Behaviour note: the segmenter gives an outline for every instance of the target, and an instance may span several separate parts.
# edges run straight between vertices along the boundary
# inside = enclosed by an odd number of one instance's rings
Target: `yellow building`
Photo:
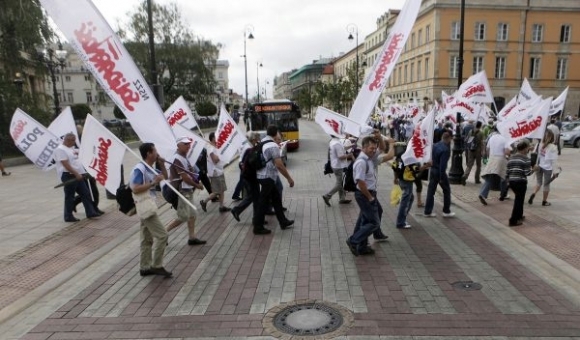
[[[580,68],[573,65],[580,65],[580,0],[467,0],[465,10],[463,80],[482,70],[486,71],[494,96],[499,98],[497,102],[507,101],[516,95],[524,78],[528,78],[534,90],[545,97],[559,95],[566,86],[570,87],[565,112],[574,115],[579,114],[580,96]],[[440,99],[442,90],[452,93],[457,87],[460,34],[460,8],[458,0],[424,0],[418,17],[402,54],[383,94],[390,97],[396,102],[418,101]],[[365,53],[370,67],[380,51],[368,39],[377,35],[371,33],[365,40]],[[396,20],[396,12],[388,12],[388,32]],[[384,26],[377,24],[377,31],[384,31]]]

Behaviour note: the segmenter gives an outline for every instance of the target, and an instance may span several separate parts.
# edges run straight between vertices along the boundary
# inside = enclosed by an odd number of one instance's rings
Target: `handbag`
[[[140,219],[146,219],[156,214],[158,207],[154,200],[150,195],[148,189],[144,192],[139,194],[133,194],[133,196],[135,203],[137,214]]]

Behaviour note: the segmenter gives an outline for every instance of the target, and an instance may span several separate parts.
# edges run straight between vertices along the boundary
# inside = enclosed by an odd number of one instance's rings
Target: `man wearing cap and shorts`
[[[188,232],[189,234],[188,245],[201,245],[207,242],[195,237],[195,222],[197,215],[197,211],[193,206],[193,196],[194,188],[203,189],[203,185],[195,178],[199,171],[187,158],[193,140],[188,137],[181,137],[177,139],[177,149],[172,163],[169,169],[170,182],[187,200],[187,202],[179,197],[177,208],[177,218],[167,226],[167,232],[177,227],[187,220]]]
[[[337,191],[339,195],[339,204],[347,204],[352,201],[346,199],[346,193],[343,187],[343,177],[344,169],[348,167],[348,160],[354,160],[354,156],[347,153],[344,144],[340,141],[338,137],[333,135],[329,143],[329,155],[331,167],[335,178],[335,183],[332,189],[327,193],[322,196],[323,199],[326,205],[330,207],[330,199]],[[353,144],[347,139],[351,145]]]
[[[212,193],[208,197],[206,200],[201,200],[200,204],[205,213],[207,210],[207,202],[211,201],[214,197],[219,197],[219,204],[220,202],[219,212],[227,212],[231,210],[230,208],[224,206],[224,193],[227,189],[224,173],[224,168],[225,164],[218,156],[214,131],[208,135],[210,144],[207,150],[207,171],[211,184]]]

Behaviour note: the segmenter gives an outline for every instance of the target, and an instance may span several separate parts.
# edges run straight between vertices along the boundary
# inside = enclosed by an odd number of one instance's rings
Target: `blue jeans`
[[[64,186],[63,188],[65,196],[64,207],[64,220],[70,220],[74,219],[73,210],[75,206],[74,202],[75,192],[79,195],[83,204],[87,217],[92,217],[97,215],[90,192],[87,185],[85,180],[78,181],[78,180],[70,183]],[[68,173],[63,173],[61,176],[61,180],[63,183],[76,178],[72,174]]]
[[[430,172],[430,176],[426,198],[424,214],[431,214],[433,210],[434,204],[434,196],[438,185],[441,186],[443,193],[443,213],[450,213],[451,196],[450,195],[450,186],[448,178],[446,173],[441,173],[433,168],[431,168]]]
[[[353,234],[349,238],[350,243],[359,251],[367,247],[368,247],[368,237],[372,234],[380,230],[381,219],[380,214],[382,212],[382,208],[376,196],[376,192],[371,192],[375,198],[371,203],[360,191],[355,191],[355,199],[360,209],[359,217],[358,217]]]
[[[508,182],[505,180],[500,178],[499,179],[499,175],[493,174],[489,174],[484,177],[484,182],[480,190],[480,194],[479,195],[486,199],[488,198],[488,195],[491,187],[492,181],[497,180],[498,177],[500,182],[500,196],[504,197],[507,195],[508,189]]]
[[[399,178],[399,185],[402,191],[402,195],[399,207],[396,223],[396,228],[403,228],[406,224],[406,218],[412,206],[414,200],[413,189],[413,182],[406,181]]]

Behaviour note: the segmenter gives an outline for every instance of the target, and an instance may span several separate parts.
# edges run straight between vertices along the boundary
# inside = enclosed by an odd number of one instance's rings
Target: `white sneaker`
[[[406,222],[405,226],[401,227],[396,227],[399,229],[409,229],[413,227],[409,224],[407,223]]]
[[[456,215],[455,212],[451,212],[449,213],[442,213],[442,216],[445,217],[454,217]]]
[[[432,212],[432,213],[429,214],[423,213],[424,218],[425,217],[437,217],[437,214]]]

